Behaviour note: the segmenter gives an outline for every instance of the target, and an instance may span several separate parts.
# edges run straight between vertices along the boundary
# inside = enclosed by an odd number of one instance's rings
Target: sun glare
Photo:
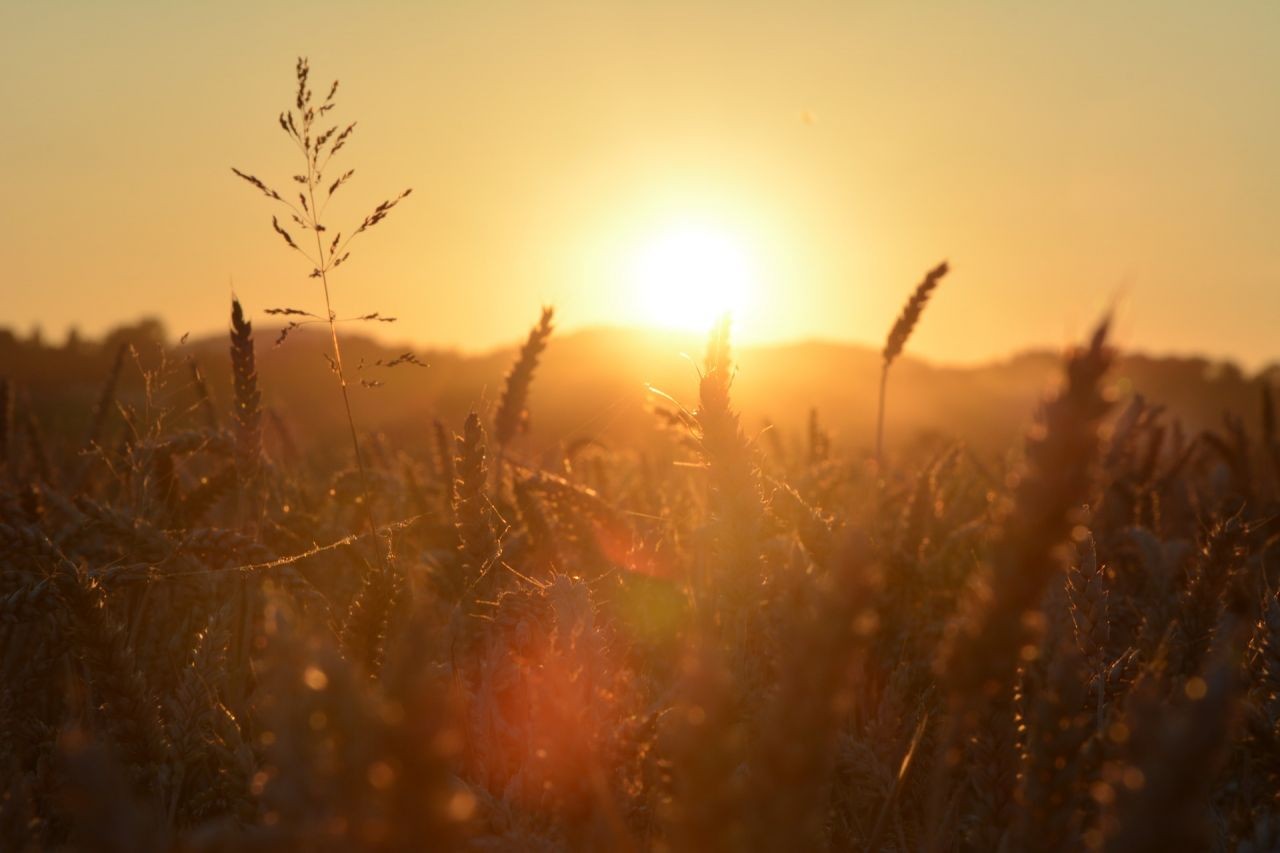
[[[745,240],[727,231],[701,223],[678,223],[667,228],[639,246],[631,259],[630,278],[638,303],[648,323],[665,327],[700,331],[708,329],[718,317],[728,312],[738,320],[749,305],[758,284],[758,265]]]

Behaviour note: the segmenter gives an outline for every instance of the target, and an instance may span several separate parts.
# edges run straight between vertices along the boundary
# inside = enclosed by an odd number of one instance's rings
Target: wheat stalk
[[[544,307],[538,324],[532,328],[504,382],[504,389],[494,416],[494,436],[499,448],[506,448],[519,432],[526,430],[528,421],[527,405],[528,393],[538,361],[552,332],[553,308]]]
[[[944,261],[929,272],[912,293],[889,333],[882,354],[882,369],[879,390],[876,442],[876,458],[879,469],[884,470],[883,442],[886,393],[889,369],[902,352],[920,318],[933,290],[937,287],[941,279],[949,270],[948,263]]]

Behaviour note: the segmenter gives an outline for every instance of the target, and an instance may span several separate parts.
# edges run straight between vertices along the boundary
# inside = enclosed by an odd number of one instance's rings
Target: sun
[[[705,331],[723,314],[730,313],[737,321],[749,307],[759,283],[758,264],[747,241],[727,229],[703,222],[682,221],[671,223],[638,245],[631,256],[629,276],[637,304],[649,324],[676,329]]]

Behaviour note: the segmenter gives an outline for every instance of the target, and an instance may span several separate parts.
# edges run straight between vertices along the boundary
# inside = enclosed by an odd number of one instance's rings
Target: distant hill
[[[651,404],[672,406],[651,388],[695,409],[702,342],[695,336],[627,329],[599,328],[553,336],[534,381],[530,400],[531,429],[523,452],[537,454],[586,436],[608,444],[639,446],[657,430]],[[187,357],[198,363],[222,412],[230,408],[230,372],[226,338],[219,336],[178,343],[164,342],[160,324],[150,321],[116,331],[102,341],[53,346],[0,331],[0,377],[8,377],[48,432],[72,444],[83,434],[116,348],[125,341],[135,344],[141,366],[156,371],[166,354],[168,381],[153,381],[153,412],[166,407],[178,414],[194,402]],[[844,451],[864,451],[871,443],[880,367],[879,351],[851,344],[809,342],[737,349],[734,394],[746,431],[755,434],[771,423],[784,443],[799,443],[812,408]],[[979,452],[998,455],[1025,429],[1039,400],[1056,379],[1060,355],[1044,350],[977,367],[942,366],[907,357],[895,365],[889,395],[887,430],[891,446],[933,435],[964,440]],[[405,351],[350,333],[343,343],[360,427],[426,446],[432,418],[456,428],[473,407],[490,412],[516,352],[515,346],[477,355],[421,349],[415,353],[427,366],[402,365],[390,370],[375,365]],[[263,398],[300,445],[325,449],[341,428],[339,397],[325,357],[327,336],[314,330],[298,330],[277,348],[274,329],[260,325],[255,337]],[[1251,378],[1229,363],[1128,354],[1120,361],[1115,388],[1121,396],[1139,392],[1165,406],[1192,431],[1219,424],[1223,411],[1241,412],[1251,424],[1258,407],[1259,381],[1275,381],[1275,369]],[[144,393],[138,367],[130,363],[121,381],[120,399],[142,411]]]

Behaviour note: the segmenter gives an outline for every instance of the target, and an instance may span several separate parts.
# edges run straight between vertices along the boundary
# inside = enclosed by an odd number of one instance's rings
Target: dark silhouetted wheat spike
[[[493,586],[494,576],[492,569],[499,553],[499,544],[492,509],[486,489],[488,477],[485,429],[479,416],[473,412],[467,418],[462,435],[455,437],[457,452],[454,462],[456,477],[453,483],[453,511],[459,544],[459,574],[453,587],[461,597],[481,597]]]
[[[261,422],[262,417],[261,396],[258,387],[251,322],[245,319],[242,307],[238,300],[233,297],[231,317],[230,348],[234,389],[235,461],[241,506],[242,522],[251,525],[257,522],[257,512],[260,508],[262,435]]]
[[[877,462],[883,471],[883,440],[886,390],[888,373],[892,364],[900,355],[919,320],[932,293],[949,269],[948,263],[944,261],[929,272],[915,289],[889,333],[883,351],[883,360],[877,424],[876,453]]]
[[[544,307],[538,324],[530,332],[514,365],[506,376],[504,389],[494,419],[494,436],[500,448],[504,448],[522,431],[527,428],[527,403],[528,393],[538,361],[552,332],[553,308]]]

